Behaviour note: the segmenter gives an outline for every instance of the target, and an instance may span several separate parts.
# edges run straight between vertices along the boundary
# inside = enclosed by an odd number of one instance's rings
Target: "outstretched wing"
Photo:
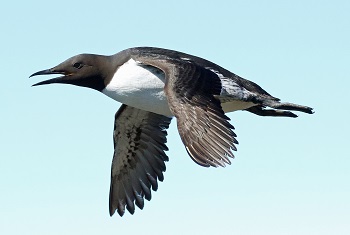
[[[166,130],[171,122],[171,118],[131,107],[123,104],[115,115],[114,138],[114,154],[112,163],[110,192],[109,205],[110,215],[112,216],[116,209],[120,216],[124,216],[125,206],[132,215],[135,210],[135,203],[141,210],[144,205],[144,198],[151,200],[151,187],[155,192],[159,186],[157,180],[164,181],[163,173],[166,169],[165,162],[168,158],[164,151],[168,150],[165,144],[167,134]]]
[[[186,149],[193,160],[200,165],[208,167],[211,166],[223,166],[230,163],[229,157],[234,157],[232,150],[237,150],[234,144],[238,143],[235,138],[236,136],[233,131],[234,127],[228,122],[229,118],[224,114],[219,100],[213,96],[220,95],[221,89],[221,81],[217,74],[209,69],[199,65],[190,58],[181,58],[181,54],[176,55],[176,52],[169,57],[163,54],[161,50],[143,48],[134,50],[134,58],[142,63],[148,64],[160,68],[165,73],[166,77],[165,93],[166,93],[170,109],[177,119],[178,130]]]

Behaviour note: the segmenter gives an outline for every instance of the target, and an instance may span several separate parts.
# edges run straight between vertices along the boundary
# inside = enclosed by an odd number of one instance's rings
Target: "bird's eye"
[[[84,64],[77,62],[73,64],[73,68],[74,67],[78,69],[80,69],[84,66],[82,65]]]

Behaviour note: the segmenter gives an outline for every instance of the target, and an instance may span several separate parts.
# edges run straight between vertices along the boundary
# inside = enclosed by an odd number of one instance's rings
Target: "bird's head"
[[[31,77],[39,75],[46,75],[59,74],[63,76],[61,76],[40,82],[33,85],[34,86],[56,83],[69,84],[85,87],[91,88],[100,91],[102,91],[105,86],[107,81],[108,71],[110,60],[109,56],[96,55],[90,54],[81,54],[70,58],[56,66],[52,68],[40,71],[35,73],[30,76]]]

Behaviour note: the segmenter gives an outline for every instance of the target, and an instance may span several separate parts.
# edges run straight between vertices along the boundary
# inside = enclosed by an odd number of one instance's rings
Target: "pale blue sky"
[[[350,1],[170,1],[94,1],[60,1],[50,3],[46,1],[8,2],[2,4],[0,17],[1,31],[1,75],[0,190],[0,234],[217,234],[349,234],[350,202],[349,105],[347,99],[349,87],[350,37]],[[170,149],[165,180],[142,211],[138,210],[132,215],[108,217],[108,202],[111,160],[113,151],[112,134],[114,115],[120,104],[92,90],[66,85],[54,85],[31,88],[31,84],[42,80],[38,77],[28,78],[33,72],[51,67],[76,54],[83,53],[112,54],[132,46],[156,46],[178,50],[206,58],[260,85],[273,95],[287,101],[312,106],[316,111],[315,115],[300,114],[300,118],[264,118],[245,112],[230,113],[231,122],[236,128],[239,144],[235,160],[227,168],[209,169],[198,166],[188,157],[179,138],[174,120],[169,131],[168,145]]]

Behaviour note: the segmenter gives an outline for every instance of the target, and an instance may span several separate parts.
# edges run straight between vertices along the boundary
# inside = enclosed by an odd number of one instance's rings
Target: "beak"
[[[55,71],[52,69],[47,69],[45,70],[39,71],[29,76],[31,77],[39,75],[49,75],[56,74],[60,74],[64,75],[56,78],[54,78],[40,82],[37,83],[31,86],[36,86],[49,84],[56,83],[65,83],[66,79],[64,79],[70,75],[66,75],[66,73],[65,72]]]

